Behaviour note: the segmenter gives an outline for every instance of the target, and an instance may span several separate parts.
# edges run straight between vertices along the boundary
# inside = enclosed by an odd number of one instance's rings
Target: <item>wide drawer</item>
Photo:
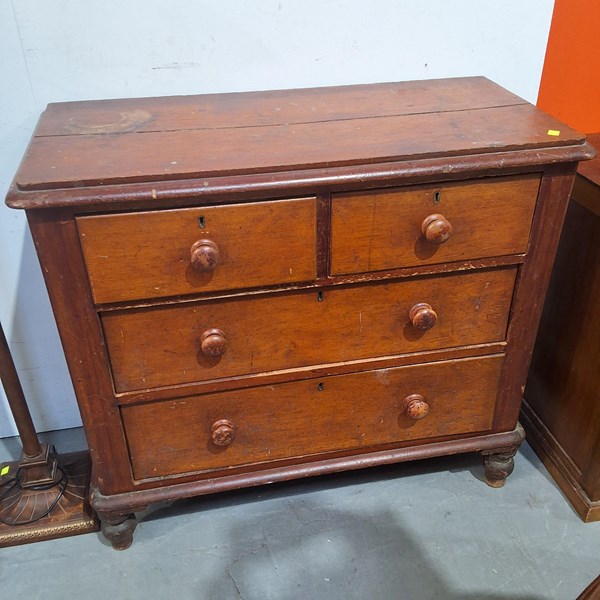
[[[503,357],[495,356],[394,368],[217,393],[122,408],[122,414],[135,480],[313,455],[326,452],[352,450],[444,436],[488,431],[491,427],[498,381]],[[414,403],[416,394],[429,406],[427,415],[417,420],[408,415],[406,399],[411,396]]]
[[[332,199],[330,272],[335,275],[384,270],[421,265],[525,253],[540,180],[540,175],[523,176],[434,185],[425,185],[385,190],[334,194]]]
[[[320,291],[291,292],[252,297],[195,302],[177,306],[112,311],[101,314],[116,390],[120,392],[145,389],[315,365],[499,341],[505,338],[516,269],[507,268],[456,275],[328,288]],[[410,317],[412,307],[428,303],[438,320],[427,330],[416,328]],[[221,356],[210,355],[216,350],[225,350]]]
[[[316,198],[304,198],[235,205],[78,217],[77,224],[95,302],[102,303],[269,285],[312,280],[316,274]],[[192,253],[198,260],[192,261]]]

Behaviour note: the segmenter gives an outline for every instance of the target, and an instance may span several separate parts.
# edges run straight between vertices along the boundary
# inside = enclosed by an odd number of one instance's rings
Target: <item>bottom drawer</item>
[[[303,457],[328,452],[354,450],[413,440],[488,431],[491,427],[497,388],[503,355],[483,357],[399,367],[209,394],[121,408],[135,480],[218,469],[253,463]],[[416,419],[408,415],[406,397],[413,396],[411,405],[414,417],[426,410],[417,394],[423,397],[429,409],[424,417]]]

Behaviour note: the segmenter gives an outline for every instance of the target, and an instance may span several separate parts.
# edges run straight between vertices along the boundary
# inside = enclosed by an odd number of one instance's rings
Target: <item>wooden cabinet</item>
[[[600,521],[600,315],[597,308],[600,295],[600,248],[597,237],[600,226],[600,159],[581,164],[568,209],[533,357],[523,405],[523,420],[530,442],[578,513],[584,521]],[[600,147],[600,134],[593,134],[588,137],[596,147]]]
[[[93,461],[92,503],[103,522],[103,531],[117,549],[131,544],[136,512],[156,502],[323,473],[469,451],[482,452],[487,483],[502,486],[523,435],[516,419],[555,248],[578,161],[594,155],[582,136],[482,77],[461,79],[244,94],[51,104],[43,116],[6,201],[10,206],[26,210],[52,302],[81,411]]]

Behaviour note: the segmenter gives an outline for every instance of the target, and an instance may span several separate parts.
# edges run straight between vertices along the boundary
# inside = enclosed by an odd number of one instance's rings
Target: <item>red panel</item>
[[[596,0],[555,0],[554,11],[538,99],[537,106],[573,127],[585,132],[595,132],[600,130],[600,2]]]

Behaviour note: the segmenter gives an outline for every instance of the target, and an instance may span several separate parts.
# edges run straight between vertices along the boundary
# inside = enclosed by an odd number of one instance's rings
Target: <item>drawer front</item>
[[[316,198],[305,198],[236,205],[79,217],[77,222],[84,255],[95,302],[104,303],[313,280],[316,274]]]
[[[388,190],[334,194],[332,201],[332,216],[331,273],[336,275],[385,270],[429,264],[525,253],[540,180],[538,175],[459,183],[418,186]]]
[[[491,427],[502,356],[458,360],[350,374],[212,394],[121,408],[135,479],[141,479],[313,455],[326,452],[352,450],[450,435],[489,431]],[[427,415],[417,420],[407,414],[406,397],[421,395],[428,407]]]
[[[327,288],[321,292],[309,291],[276,294],[260,297],[197,302],[174,307],[104,312],[102,319],[116,390],[122,392],[315,365],[408,353],[425,350],[500,341],[504,340],[516,269],[505,269],[412,280]],[[438,318],[428,331],[414,327],[410,318],[412,307],[428,304]],[[221,356],[210,355],[216,350],[225,350]],[[427,310],[419,316],[427,317]]]

